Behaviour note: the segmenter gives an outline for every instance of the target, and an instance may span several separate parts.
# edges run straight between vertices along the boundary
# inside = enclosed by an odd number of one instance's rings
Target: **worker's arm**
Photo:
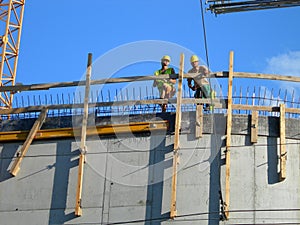
[[[193,78],[187,78],[188,86],[191,90],[195,91],[195,86],[192,85],[192,82]]]
[[[176,79],[169,79],[169,82],[173,84],[176,84]],[[171,74],[175,74],[175,72],[174,68],[172,68],[171,73]]]

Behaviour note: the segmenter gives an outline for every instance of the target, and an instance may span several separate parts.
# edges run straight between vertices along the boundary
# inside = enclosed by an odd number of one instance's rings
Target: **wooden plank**
[[[233,77],[240,78],[246,78],[259,79],[274,80],[285,81],[296,82],[300,82],[300,78],[297,76],[282,75],[274,74],[253,73],[246,72],[233,72]],[[214,76],[216,78],[226,78],[229,76],[229,72],[227,71],[221,71],[219,72],[215,72],[209,75],[212,77]]]
[[[233,75],[234,77],[241,78],[248,78],[259,79],[276,80],[284,81],[295,82],[300,82],[300,77],[296,76],[288,76],[272,74],[253,73],[241,72],[234,72]]]
[[[203,105],[201,104],[202,105],[198,104],[200,105],[196,105],[196,118],[195,133],[195,137],[197,138],[201,138],[203,134]]]
[[[249,105],[233,104],[232,107],[233,109],[248,110],[264,111],[273,112],[280,112],[280,107],[274,106],[261,106]],[[286,113],[300,114],[300,109],[298,108],[285,108]]]
[[[182,92],[182,85],[184,66],[184,55],[183,52],[180,56],[180,60],[179,77],[178,82],[177,103],[176,108],[175,129],[174,145],[173,156],[173,168],[172,179],[171,194],[170,219],[174,219],[177,215],[176,201],[177,201],[177,172],[178,156],[178,152],[180,144],[180,138],[181,118],[181,112]]]
[[[63,82],[45,83],[35,84],[25,85],[5,86],[1,86],[0,88],[0,92],[5,92],[9,91],[14,92],[31,91],[42,90],[48,90],[52,88],[61,88],[68,87],[81,86],[85,86],[86,82],[84,81],[73,81],[69,82]],[[175,74],[163,74],[158,77],[159,76],[149,75],[139,76],[135,76],[116,78],[112,78],[96,80],[91,81],[90,85],[108,84],[115,83],[134,82],[151,80],[172,78],[177,79],[179,75]]]
[[[213,108],[225,108],[226,106],[224,100],[216,99],[205,98],[201,99],[202,98],[183,98],[182,100],[182,104],[208,104],[213,105]]]
[[[262,106],[250,105],[234,104],[232,105],[232,109],[243,110],[249,110],[262,111],[275,112],[279,112],[279,107],[275,106]]]
[[[229,217],[230,194],[230,152],[231,140],[232,120],[232,93],[233,73],[233,51],[230,52],[229,67],[228,88],[228,99],[227,118],[227,122],[226,143],[226,150],[225,155],[226,159],[225,186],[225,216],[227,220]]]
[[[84,81],[72,81],[68,82],[62,82],[44,83],[25,85],[5,86],[0,87],[0,92],[5,92],[9,91],[14,92],[31,91],[42,90],[48,90],[52,88],[61,88],[68,87],[81,86],[85,86],[86,82]],[[178,79],[178,74],[162,74],[159,76],[155,76],[152,74],[149,75],[135,76],[133,76],[116,78],[112,78],[104,79],[94,80],[89,83],[92,85],[106,84],[119,83],[130,82],[149,81],[159,79],[167,79],[169,78]],[[223,72],[219,72],[217,73],[212,73],[207,76],[209,77],[222,77],[224,73]],[[193,78],[197,76],[198,76],[198,74],[192,73],[186,73],[188,74],[183,74],[183,78],[187,78],[189,77]]]
[[[30,146],[37,132],[41,127],[43,123],[45,120],[47,113],[47,109],[43,109],[45,110],[42,110],[38,118],[35,122],[26,139],[20,151],[19,151],[10,171],[10,173],[14,176],[16,176],[20,169],[20,165]]]
[[[86,150],[87,152],[86,145],[86,136],[87,130],[88,110],[90,86],[91,75],[92,67],[92,55],[90,52],[88,55],[88,62],[86,76],[85,96],[84,101],[84,108],[81,133],[80,154],[79,159],[78,178],[77,187],[76,198],[75,215],[77,216],[81,216],[82,214],[81,200],[82,196],[83,177],[85,158]]]
[[[252,111],[251,120],[251,142],[253,143],[257,143],[258,137],[258,111],[254,110]]]
[[[286,134],[285,115],[285,104],[280,104],[280,170],[279,177],[280,181],[284,180],[286,177],[286,162],[287,158],[286,143]]]
[[[28,91],[41,90],[48,90],[52,88],[82,86],[86,85],[84,81],[72,81],[70,82],[65,82],[45,83],[25,85],[5,86],[0,87],[0,92],[5,92],[9,91],[14,92]],[[135,76],[116,78],[103,79],[91,81],[91,85],[108,84],[113,83],[134,82],[152,80],[168,78],[172,78],[177,79],[178,75],[176,74],[155,76],[151,75]],[[232,77],[243,78],[263,79],[274,80],[286,81],[295,82],[300,82],[300,78],[296,76],[288,76],[272,74],[253,73],[243,72],[234,72]],[[208,77],[220,78],[224,78],[228,77],[228,71],[220,71],[222,72],[217,72],[209,74]],[[185,78],[191,77],[192,78],[198,76],[198,74],[187,73],[182,76]]]

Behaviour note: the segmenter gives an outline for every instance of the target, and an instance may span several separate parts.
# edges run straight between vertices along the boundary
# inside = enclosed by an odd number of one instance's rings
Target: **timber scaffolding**
[[[70,102],[66,104],[44,104],[22,107],[10,108],[2,108],[0,111],[1,118],[10,120],[22,118],[32,115],[37,118],[30,131],[12,131],[0,132],[0,142],[15,141],[25,140],[21,150],[16,153],[15,160],[9,172],[15,177],[20,169],[21,162],[33,140],[38,139],[57,138],[61,137],[66,138],[77,136],[81,137],[80,150],[75,215],[80,216],[82,215],[81,203],[82,193],[83,172],[86,152],[86,137],[89,135],[100,135],[113,134],[119,132],[143,132],[158,129],[164,130],[168,128],[168,121],[135,122],[124,128],[122,125],[116,125],[96,126],[96,129],[88,127],[88,119],[90,114],[98,116],[105,115],[105,110],[101,111],[102,109],[115,107],[120,110],[114,115],[113,111],[106,112],[110,116],[134,112],[123,108],[125,107],[148,106],[139,109],[137,113],[143,113],[151,108],[153,113],[159,112],[159,104],[173,104],[177,107],[169,109],[169,112],[175,112],[175,121],[173,159],[173,169],[170,210],[170,216],[173,220],[177,215],[176,202],[177,170],[177,165],[179,161],[180,142],[181,116],[182,111],[196,110],[195,138],[202,138],[203,122],[203,104],[210,104],[212,108],[209,113],[222,112],[227,114],[225,161],[226,161],[225,186],[224,213],[225,218],[229,219],[230,193],[230,156],[232,121],[232,115],[235,113],[244,113],[251,114],[251,142],[256,144],[258,136],[258,117],[261,112],[267,112],[279,117],[280,141],[280,166],[279,179],[283,181],[286,177],[286,161],[285,122],[286,116],[291,116],[298,119],[300,114],[299,101],[295,101],[294,91],[292,95],[292,100],[287,100],[287,92],[284,92],[284,98],[279,100],[280,92],[276,99],[272,99],[273,93],[270,98],[266,98],[266,92],[261,93],[260,90],[258,97],[249,95],[243,97],[241,91],[236,105],[235,100],[236,89],[233,88],[233,78],[263,79],[294,82],[300,82],[300,77],[238,72],[233,72],[233,52],[230,52],[229,61],[229,70],[210,74],[209,78],[228,78],[227,98],[222,98],[222,91],[215,98],[207,99],[196,99],[190,96],[188,97],[183,96],[183,79],[190,77],[195,78],[199,74],[184,74],[184,55],[181,53],[180,60],[179,73],[177,74],[154,76],[146,76],[115,78],[91,81],[92,57],[89,53],[86,81],[10,86],[0,87],[1,92],[11,92],[15,93],[25,91],[48,90],[52,88],[59,88],[80,86],[84,86],[84,99],[83,103]],[[90,90],[92,85],[107,84],[142,81],[150,81],[167,78],[178,78],[177,97],[172,99],[142,99],[128,100],[124,99],[112,101],[103,101],[91,102]],[[82,116],[82,126],[79,128],[62,128],[45,130],[40,130],[47,116],[66,115],[63,113],[70,113],[72,116],[77,113]],[[185,109],[184,105],[189,105]]]
[[[75,87],[85,87],[85,81],[73,81],[70,82],[46,83],[38,84],[7,86],[0,87],[0,92],[10,92],[14,93],[14,98],[13,107],[10,109],[0,106],[0,114],[2,120],[11,120],[18,119],[37,118],[42,107],[48,109],[47,117],[53,117],[83,115],[84,89],[74,91]],[[97,86],[89,92],[89,113],[99,117],[104,116],[114,116],[121,115],[159,113],[161,109],[158,105],[167,101],[159,99],[158,91],[151,84],[143,89],[139,86],[139,82],[151,81],[156,79],[169,78],[169,74],[158,77],[150,75],[141,76],[114,78],[95,80],[91,80],[91,85]],[[268,88],[257,86],[240,86],[232,85],[232,100],[234,105],[233,110],[233,114],[251,114],[250,105],[263,109],[258,111],[259,115],[272,116],[279,116],[279,104],[284,103],[287,108],[292,108],[287,113],[287,118],[299,118],[300,101],[300,97],[296,95],[295,89],[275,89],[271,87],[271,83],[268,83]],[[226,113],[228,102],[228,94],[223,94],[228,91],[227,84],[211,83],[211,87],[215,94],[215,108],[209,113]],[[263,79],[277,81],[300,82],[300,78],[298,77],[269,74],[237,72],[233,72],[233,78]],[[182,111],[195,111],[196,107],[195,103],[210,103],[211,100],[199,99],[194,99],[192,92],[184,82],[182,85],[182,96],[184,104],[181,106]],[[228,71],[214,72],[209,75],[210,78],[223,78],[228,79]],[[166,112],[176,112],[176,98],[168,99],[169,106]],[[122,87],[118,89],[113,86],[108,85],[119,83],[130,83],[137,82],[135,87]],[[182,78],[197,77],[198,75],[185,73]],[[170,77],[178,80],[178,74],[172,74]],[[98,85],[105,85],[110,87],[106,88],[98,89]],[[66,89],[61,92],[61,88],[69,88],[74,90],[68,92]],[[55,89],[55,94],[47,92],[51,89]],[[246,106],[239,107],[241,104]]]

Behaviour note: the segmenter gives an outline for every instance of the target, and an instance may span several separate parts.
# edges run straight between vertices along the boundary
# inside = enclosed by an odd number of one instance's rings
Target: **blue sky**
[[[21,43],[19,62],[16,81],[26,84],[81,80],[84,73],[88,54],[91,52],[95,61],[114,49],[131,43],[151,40],[171,43],[182,47],[197,54],[205,61],[205,50],[201,15],[200,0],[167,0],[163,1],[155,0],[148,1],[144,0],[105,0],[68,1],[62,0],[44,1],[32,0],[26,2]],[[286,8],[225,14],[216,16],[209,11],[204,13],[207,36],[209,63],[211,71],[228,71],[229,52],[233,50],[235,55],[234,64],[234,71],[269,73],[288,75],[300,75],[300,31],[298,22],[300,18],[300,7]],[[159,66],[159,62],[139,62],[116,70],[120,76],[141,75],[152,74]],[[158,61],[160,57],[165,54],[171,55],[174,66],[178,66],[179,54],[167,50],[153,49]],[[238,85],[252,85],[269,86],[271,82],[255,81],[239,81]],[[93,79],[99,78],[99,74],[107,72],[99,66],[97,70],[93,70]],[[113,66],[116,62],[112,59],[106,62],[107,67]],[[150,49],[144,48],[143,53],[142,59]],[[115,60],[119,61],[124,56],[120,54]],[[185,68],[189,69],[188,61]],[[130,50],[126,57],[130,57]],[[186,55],[186,62],[190,55]],[[277,85],[285,86],[285,83]]]

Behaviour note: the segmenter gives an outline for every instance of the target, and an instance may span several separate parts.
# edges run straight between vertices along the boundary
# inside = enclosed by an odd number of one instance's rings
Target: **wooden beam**
[[[79,86],[84,86],[86,81],[72,81],[70,82],[65,82],[45,83],[25,85],[5,86],[0,87],[0,92],[9,92],[7,91],[16,92],[28,91],[41,90],[48,90],[52,88],[70,87]],[[177,79],[179,74],[173,74],[169,75],[163,74],[158,77],[152,75],[134,76],[117,78],[113,78],[96,80],[91,81],[91,85],[107,84],[114,83],[134,82],[141,81],[155,80],[157,79],[172,78]],[[274,80],[286,81],[295,82],[300,82],[300,78],[296,76],[291,76],[271,74],[254,73],[242,72],[234,72],[232,77],[243,78],[263,79]],[[222,71],[220,72],[209,73],[208,77],[220,78],[224,78],[228,77],[228,71]],[[183,78],[193,78],[199,75],[197,74],[193,73],[187,73],[183,74]]]
[[[33,84],[25,85],[3,86],[0,87],[0,92],[5,92],[9,91],[14,92],[31,91],[42,90],[48,90],[52,88],[74,87],[75,86],[85,86],[86,82],[84,81],[72,81],[68,82],[63,82],[45,83]],[[134,76],[115,78],[113,78],[94,80],[89,83],[92,85],[109,84],[116,83],[133,82],[144,81],[149,81],[159,79],[170,79],[168,78],[178,79],[178,74],[162,74],[159,76],[155,76],[152,74],[148,75],[136,76]],[[188,74],[183,74],[183,78],[193,78],[199,76],[199,74],[191,73],[186,73]],[[207,76],[210,77],[216,77],[225,75],[221,72],[217,72],[219,73],[212,73]]]
[[[63,82],[45,83],[35,84],[25,85],[5,86],[1,86],[0,88],[0,92],[4,92],[9,91],[14,92],[31,91],[44,90],[48,90],[54,88],[72,87],[77,86],[85,86],[86,82],[84,81],[72,81],[70,82]],[[126,77],[116,78],[112,78],[96,80],[91,81],[90,84],[93,85],[107,84],[116,83],[133,82],[153,80],[160,79],[166,79],[170,78],[177,79],[179,75],[175,74],[163,74],[158,77],[158,76],[151,75],[137,76]]]
[[[229,217],[230,194],[230,152],[231,140],[232,120],[232,93],[233,73],[233,51],[230,52],[229,67],[228,88],[228,99],[227,118],[227,122],[226,143],[226,149],[225,153],[226,161],[226,169],[225,176],[226,174],[225,181],[225,216],[227,220]]]
[[[286,177],[286,162],[287,158],[286,143],[286,134],[285,115],[285,104],[280,104],[280,170],[279,177],[280,181],[283,181]]]
[[[252,111],[251,120],[251,143],[257,143],[258,137],[258,111],[254,110]]]
[[[76,201],[75,214],[77,216],[82,216],[82,195],[83,177],[84,168],[85,158],[85,154],[81,153],[80,152],[79,159],[78,176],[76,197]]]
[[[88,110],[89,99],[90,85],[91,76],[92,64],[92,55],[90,52],[88,55],[88,60],[86,76],[85,96],[84,103],[84,108],[81,133],[80,154],[79,159],[78,178],[77,187],[76,198],[75,215],[77,216],[81,216],[82,214],[82,204],[81,206],[82,198],[83,174],[84,170],[85,156],[87,150],[86,147],[86,136],[87,130]]]
[[[280,107],[276,106],[263,106],[247,105],[237,104],[233,104],[232,107],[233,109],[246,110],[266,111],[271,112],[280,112]],[[298,108],[285,108],[286,113],[300,114],[300,109]]]
[[[203,134],[203,105],[201,104],[202,105],[198,104],[200,105],[196,105],[196,120],[195,133],[195,137],[197,138],[201,138]]]
[[[176,208],[177,200],[177,193],[176,195],[177,189],[177,172],[178,156],[178,152],[180,144],[180,138],[181,118],[181,113],[182,93],[182,86],[184,67],[184,55],[183,52],[180,56],[180,60],[179,77],[178,82],[177,103],[176,108],[175,129],[174,145],[173,156],[173,170],[172,179],[171,194],[170,219],[174,219],[177,215],[177,206]]]
[[[180,56],[180,64],[179,73],[178,86],[176,108],[175,128],[174,146],[174,150],[178,150],[179,148],[180,140],[179,142],[179,137],[181,125],[181,114],[182,96],[182,88],[183,76],[184,56],[182,53]]]
[[[282,75],[274,74],[253,73],[246,72],[233,72],[233,77],[238,78],[244,78],[259,79],[274,80],[285,81],[296,82],[300,82],[300,78],[297,76]],[[225,78],[229,76],[229,72],[227,71],[221,71],[219,72],[215,72],[210,74],[211,77],[220,78]]]
[[[37,132],[41,127],[43,123],[45,120],[47,113],[47,109],[43,109],[45,110],[42,110],[38,118],[35,122],[26,139],[21,149],[17,154],[17,156],[13,164],[11,170],[10,168],[10,173],[14,176],[16,176],[20,169],[20,165],[30,146]]]
[[[239,72],[234,72],[233,75],[234,77],[241,78],[248,78],[259,79],[276,80],[284,81],[295,82],[300,82],[300,77],[296,76],[288,76],[272,74],[253,73]]]

